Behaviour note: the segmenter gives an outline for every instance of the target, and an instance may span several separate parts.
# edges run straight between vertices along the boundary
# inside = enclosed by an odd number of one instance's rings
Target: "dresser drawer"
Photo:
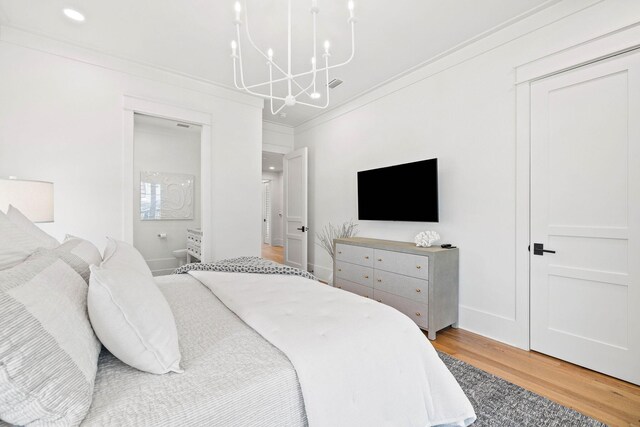
[[[374,288],[392,294],[404,297],[414,301],[426,304],[428,303],[428,281],[384,271],[380,270],[375,270],[374,275]]]
[[[373,287],[373,268],[344,262],[336,261],[335,267],[336,269],[336,277],[369,287]]]
[[[336,251],[335,255],[337,260],[365,266],[373,267],[373,249],[359,246],[336,244]]]
[[[337,278],[334,287],[345,290],[364,297],[369,298],[373,298],[373,289],[369,287],[357,284],[343,279]]]
[[[409,317],[420,327],[426,329],[428,328],[428,305],[395,295],[375,289],[374,292],[374,299],[377,301],[395,308]]]
[[[413,277],[421,279],[428,280],[428,264],[429,258],[426,256],[421,256],[399,252],[375,249],[374,254],[374,267],[377,269],[391,272]]]

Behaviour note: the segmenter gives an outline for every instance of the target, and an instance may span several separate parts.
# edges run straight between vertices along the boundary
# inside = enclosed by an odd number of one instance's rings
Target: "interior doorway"
[[[262,158],[262,257],[268,259],[281,263],[284,261],[282,255],[284,242],[283,233],[283,154],[268,152],[264,151]]]
[[[187,259],[187,233],[200,231],[202,222],[201,195],[201,148],[202,126],[148,115],[134,113],[133,166],[133,245],[140,251],[155,276],[170,274]]]

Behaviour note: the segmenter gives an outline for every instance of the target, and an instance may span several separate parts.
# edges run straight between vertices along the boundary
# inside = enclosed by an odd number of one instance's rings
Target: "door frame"
[[[273,216],[271,211],[272,209],[272,202],[271,187],[272,179],[262,179],[263,188],[262,192],[263,198],[263,212],[267,218],[263,218],[263,222],[262,243],[272,246],[273,241],[272,234],[273,226],[272,222]],[[268,239],[265,239],[264,227],[264,223],[266,223],[269,231],[268,235]],[[265,209],[268,205],[269,209]]]
[[[530,236],[531,140],[530,127],[531,111],[530,107],[531,97],[531,83],[550,76],[636,50],[640,48],[640,24],[635,24],[600,36],[585,42],[516,67],[515,71],[516,81],[516,170],[515,251],[516,313],[511,330],[506,333],[514,338],[513,344],[522,349],[530,350],[530,254],[527,248],[530,243]]]
[[[124,241],[133,244],[133,223],[134,219],[133,208],[133,198],[135,193],[134,158],[134,118],[137,113],[201,126],[201,181],[200,185],[201,197],[201,226],[203,233],[203,237],[201,245],[202,257],[202,262],[208,262],[213,261],[213,244],[214,240],[212,222],[212,176],[211,172],[213,124],[211,114],[129,95],[123,95],[123,172],[122,189],[123,223],[122,236]]]

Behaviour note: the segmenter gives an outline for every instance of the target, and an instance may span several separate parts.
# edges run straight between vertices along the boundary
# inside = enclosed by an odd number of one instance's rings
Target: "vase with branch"
[[[357,233],[358,224],[354,223],[352,219],[339,225],[334,225],[329,223],[319,232],[315,234],[319,242],[317,244],[321,246],[331,257],[333,261],[335,259],[334,246],[334,239],[343,238],[347,238],[355,236]]]

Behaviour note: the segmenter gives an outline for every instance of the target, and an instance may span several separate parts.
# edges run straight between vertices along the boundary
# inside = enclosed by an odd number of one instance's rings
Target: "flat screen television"
[[[437,158],[358,172],[358,220],[429,222],[439,222],[438,191],[438,175]]]

